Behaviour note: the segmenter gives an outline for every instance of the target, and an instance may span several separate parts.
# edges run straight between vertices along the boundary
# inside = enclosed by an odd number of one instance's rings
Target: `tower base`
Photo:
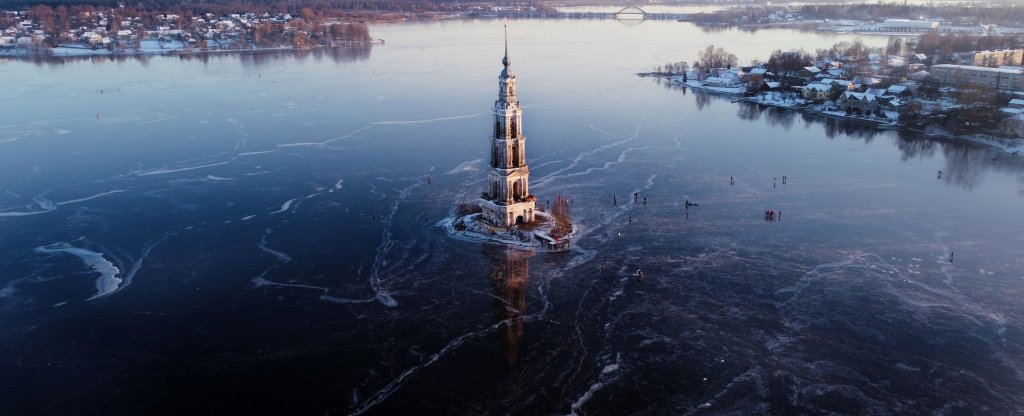
[[[481,203],[482,211],[481,215],[483,219],[497,226],[507,227],[519,224],[526,224],[533,223],[535,219],[534,208],[535,210],[535,201],[530,200],[511,204],[499,204],[489,200],[483,200]]]

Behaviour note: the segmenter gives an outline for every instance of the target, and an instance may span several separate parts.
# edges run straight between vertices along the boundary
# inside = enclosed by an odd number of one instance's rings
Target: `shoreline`
[[[996,149],[1012,156],[1020,155],[1024,150],[1024,138],[1005,138],[984,133],[956,134],[940,129],[931,132],[901,125],[898,121],[847,115],[839,112],[817,110],[808,105],[787,105],[783,103],[777,103],[773,100],[767,101],[757,99],[766,96],[761,94],[752,97],[744,96],[739,92],[740,88],[723,88],[703,86],[694,81],[683,82],[674,78],[679,75],[674,74],[638,73],[642,77],[653,77],[662,78],[675,85],[693,90],[721,96],[735,98],[732,103],[741,102],[785,109],[834,119],[851,121],[866,125],[873,125],[876,129],[894,130],[917,133],[925,137],[964,141],[982,145]]]
[[[516,247],[520,249],[542,252],[555,252],[570,251],[574,249],[576,243],[575,238],[580,228],[574,224],[572,233],[560,239],[555,239],[549,235],[554,225],[552,216],[542,211],[538,211],[534,213],[543,219],[535,229],[525,229],[513,228],[495,229],[478,222],[479,213],[474,213],[446,218],[439,221],[433,225],[443,229],[450,238],[463,241],[485,244],[498,244]]]
[[[386,42],[382,39],[375,39],[368,41],[355,41],[329,45],[318,45],[307,48],[298,48],[286,45],[273,47],[245,48],[219,48],[193,49],[179,48],[135,50],[117,50],[113,51],[104,48],[94,49],[64,46],[45,50],[32,50],[21,48],[0,49],[0,59],[24,59],[28,60],[42,58],[67,59],[101,57],[142,57],[165,56],[189,56],[268,53],[279,52],[300,52],[345,47],[382,45]],[[71,51],[77,51],[74,53],[67,53]]]

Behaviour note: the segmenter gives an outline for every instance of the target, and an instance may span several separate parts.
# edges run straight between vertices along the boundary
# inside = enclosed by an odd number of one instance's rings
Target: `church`
[[[525,145],[526,139],[523,134],[522,111],[516,95],[516,79],[510,68],[511,61],[508,54],[507,23],[505,29],[505,52],[502,62],[504,67],[498,77],[499,85],[498,98],[495,102],[493,110],[493,133],[490,139],[490,162],[488,170],[488,187],[483,196],[482,209],[482,219],[496,226],[503,227],[534,222],[535,197],[529,191],[529,170],[526,160]]]

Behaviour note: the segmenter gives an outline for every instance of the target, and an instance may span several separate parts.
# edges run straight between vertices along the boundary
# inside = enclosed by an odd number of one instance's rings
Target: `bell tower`
[[[497,226],[506,227],[517,224],[534,222],[534,211],[536,198],[529,192],[529,171],[525,156],[526,139],[523,134],[522,121],[522,111],[516,95],[516,79],[510,68],[511,62],[508,53],[507,20],[505,26],[505,52],[502,62],[504,68],[499,75],[499,93],[493,109],[493,131],[490,142],[490,162],[488,172],[488,190],[484,193],[483,218]]]

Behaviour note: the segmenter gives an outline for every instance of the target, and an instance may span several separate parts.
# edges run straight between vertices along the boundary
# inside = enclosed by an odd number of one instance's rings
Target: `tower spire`
[[[502,64],[507,68],[511,63],[508,55],[508,40],[507,31],[508,27],[507,20],[507,16],[504,20],[504,37],[505,45],[504,56],[502,60]]]

